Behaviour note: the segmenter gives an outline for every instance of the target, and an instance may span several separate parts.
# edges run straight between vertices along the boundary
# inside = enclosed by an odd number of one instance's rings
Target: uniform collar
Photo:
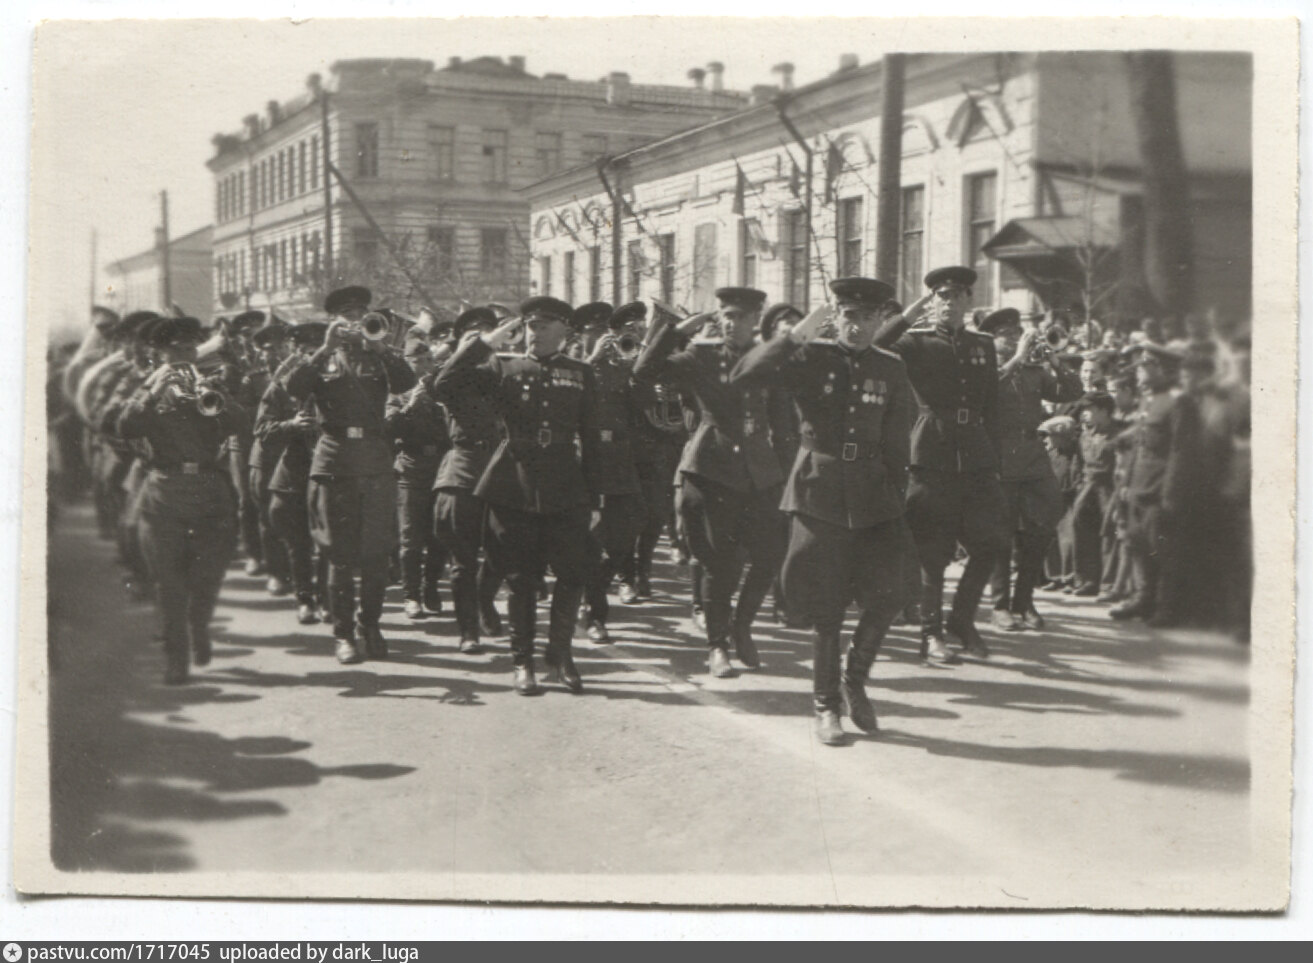
[[[944,324],[936,322],[933,329],[942,336],[954,341],[959,335],[967,330],[964,326],[955,330]]]

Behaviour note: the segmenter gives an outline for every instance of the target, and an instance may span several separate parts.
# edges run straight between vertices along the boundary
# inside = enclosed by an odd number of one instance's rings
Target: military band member
[[[445,567],[446,553],[434,530],[435,481],[440,463],[450,446],[445,411],[432,397],[429,388],[436,371],[437,362],[428,339],[413,330],[405,340],[404,356],[419,381],[409,393],[389,398],[386,419],[389,430],[396,442],[397,503],[404,614],[410,618],[422,618],[426,611],[441,614],[442,604],[438,584]]]
[[[778,571],[785,547],[778,506],[783,475],[772,441],[772,431],[781,423],[780,400],[766,387],[741,388],[730,384],[730,373],[756,337],[765,298],[764,292],[749,288],[720,288],[716,293],[722,338],[690,344],[686,350],[675,351],[679,339],[711,319],[701,315],[677,325],[667,316],[657,319],[633,371],[639,382],[663,382],[695,396],[701,420],[680,462],[681,484],[677,506],[691,551],[702,565],[702,588],[711,675],[721,678],[734,674],[727,652],[732,638],[739,663],[752,670],[761,665],[751,633],[752,623]],[[743,569],[745,553],[750,565],[735,609],[732,598]]]
[[[646,521],[646,511],[636,462],[637,422],[641,415],[641,399],[649,392],[634,385],[631,376],[634,361],[642,341],[641,314],[627,305],[608,317],[606,333],[596,340],[588,361],[595,375],[595,420],[598,432],[600,509],[591,530],[600,550],[601,561],[586,586],[587,632],[592,642],[610,643],[607,625],[609,610],[607,591],[612,579],[628,558]]]
[[[396,483],[392,471],[392,446],[384,422],[387,395],[411,390],[417,379],[404,360],[379,341],[365,339],[359,327],[372,297],[367,288],[353,286],[336,290],[325,299],[324,310],[336,319],[329,325],[323,347],[285,376],[285,389],[297,402],[312,398],[318,411],[321,431],[311,464],[309,496],[312,534],[328,557],[330,605],[338,661],[347,664],[361,661],[357,631],[369,658],[387,658],[388,649],[379,625],[388,575],[388,563],[396,538]],[[356,606],[355,571],[360,573],[359,610]]]
[[[254,435],[247,459],[249,466],[248,495],[257,510],[260,551],[268,577],[267,590],[274,596],[286,596],[291,589],[290,562],[286,546],[274,531],[270,518],[271,491],[269,485],[286,442],[262,437],[259,421],[264,399],[273,383],[274,376],[289,355],[290,326],[273,318],[250,336],[253,347],[259,354],[260,367],[248,373],[243,380],[243,391],[238,400],[246,410],[256,412]]]
[[[964,321],[977,273],[967,267],[943,267],[925,275],[933,327],[907,330],[927,298],[923,298],[877,334],[877,345],[897,351],[906,364],[918,408],[912,431],[907,515],[916,543],[922,572],[921,629],[923,658],[945,663],[958,660],[944,643],[943,576],[959,542],[970,556],[956,591],[947,627],[964,649],[984,655],[986,648],[974,625],[975,612],[995,561],[1004,544],[1003,501],[999,480],[997,404],[999,387],[997,357],[992,337],[965,329]]]
[[[829,746],[843,743],[839,714],[844,706],[856,727],[869,733],[877,728],[876,714],[865,693],[865,682],[885,632],[903,603],[905,565],[912,564],[915,551],[903,513],[909,451],[911,391],[903,362],[893,353],[871,346],[881,321],[880,306],[894,296],[891,286],[869,278],[840,278],[829,284],[837,299],[837,339],[829,344],[816,340],[828,318],[826,308],[815,311],[787,335],[758,345],[738,362],[731,381],[735,386],[780,385],[794,397],[801,423],[801,445],[780,505],[790,518],[790,538],[783,568],[783,583],[790,611],[799,612],[814,628],[814,701],[818,739]],[[862,613],[840,673],[840,635],[847,606],[855,600]]]
[[[479,564],[486,522],[486,505],[474,491],[503,435],[496,406],[490,397],[452,390],[452,383],[436,377],[431,384],[432,397],[445,409],[450,447],[443,456],[434,483],[434,530],[450,561],[449,578],[460,639],[460,652],[476,653],[481,650],[480,635],[501,635],[501,625],[493,600],[502,578],[489,564]],[[458,340],[489,333],[496,328],[497,314],[489,307],[474,307],[458,316],[452,332]]]
[[[188,646],[197,665],[207,665],[211,656],[209,625],[236,537],[236,512],[232,490],[217,461],[223,441],[238,428],[244,414],[224,393],[200,381],[194,366],[202,329],[193,317],[161,320],[152,331],[152,345],[161,352],[160,366],[126,405],[118,421],[118,433],[126,439],[143,439],[149,444],[149,470],[140,507],[140,535],[158,591],[166,658],[165,683],[180,684],[187,680],[189,668]]]
[[[256,359],[261,352],[253,344],[253,334],[265,325],[267,317],[264,311],[249,310],[234,317],[223,326],[228,331],[227,362],[221,369],[221,376],[228,391],[246,412],[255,412],[268,382],[270,371]],[[250,455],[254,440],[250,424],[226,442],[225,457],[239,500],[239,528],[241,549],[246,556],[245,573],[250,576],[259,576],[267,573],[261,536],[259,499],[250,487]]]
[[[597,563],[596,546],[589,535],[590,517],[599,489],[598,434],[594,420],[596,385],[592,368],[560,352],[572,330],[573,308],[558,299],[542,296],[528,299],[520,306],[521,318],[513,318],[488,335],[469,336],[439,373],[435,385],[438,395],[460,399],[491,398],[507,432],[474,491],[488,505],[487,549],[493,566],[506,577],[515,690],[525,696],[540,692],[533,665],[537,583],[548,565],[556,575],[545,658],[549,669],[573,693],[583,689],[572,655],[572,636],[584,588]],[[500,355],[494,352],[513,338],[523,325],[526,354]]]
[[[315,624],[320,618],[317,608],[328,604],[327,577],[318,572],[327,565],[315,566],[315,548],[309,521],[308,492],[313,454],[318,435],[318,423],[313,399],[305,399],[299,403],[288,393],[284,385],[285,376],[322,347],[327,327],[324,322],[311,321],[294,325],[289,334],[294,352],[283,364],[265,393],[256,421],[256,433],[262,444],[262,463],[274,465],[268,486],[270,492],[269,515],[270,525],[287,552],[293,589],[297,602],[297,621],[301,624]]]
[[[1082,392],[1079,377],[1050,349],[1032,357],[1040,336],[1035,327],[1023,332],[1020,314],[1016,309],[1005,308],[989,314],[980,324],[980,332],[992,336],[1000,367],[997,415],[1001,485],[1007,509],[1003,518],[1007,540],[999,554],[991,578],[994,626],[1007,631],[1043,628],[1043,620],[1033,604],[1033,591],[1042,579],[1044,557],[1066,508],[1047,453],[1036,431],[1046,417],[1043,403],[1066,404],[1077,402]],[[1016,543],[1016,580],[1012,586],[1013,539]]]
[[[1116,457],[1114,416],[1116,408],[1114,397],[1106,392],[1096,391],[1084,395],[1079,404],[1081,424],[1080,440],[1082,482],[1074,503],[1072,524],[1077,580],[1073,595],[1092,598],[1099,594],[1105,570],[1111,575],[1107,560],[1115,546],[1108,531],[1109,517],[1114,505]]]

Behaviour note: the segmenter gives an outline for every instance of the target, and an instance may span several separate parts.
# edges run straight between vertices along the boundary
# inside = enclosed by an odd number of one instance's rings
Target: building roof
[[[1088,219],[1077,216],[1042,216],[1014,219],[1004,225],[982,248],[989,256],[1002,260],[1048,256],[1087,245],[1097,248],[1111,248],[1118,242],[1110,226],[1096,219]]]
[[[209,258],[212,248],[213,224],[205,226],[171,240],[169,244],[170,255],[181,254],[202,254]],[[154,246],[145,250],[110,263],[106,268],[111,272],[122,273],[149,265],[159,256],[159,246]]]

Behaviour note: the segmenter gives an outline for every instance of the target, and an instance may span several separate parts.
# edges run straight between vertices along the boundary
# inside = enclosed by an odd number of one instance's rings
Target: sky
[[[153,21],[51,22],[37,30],[34,53],[34,162],[33,219],[35,256],[52,258],[51,269],[61,280],[42,309],[55,327],[84,324],[91,283],[91,232],[97,231],[97,270],[101,291],[108,282],[104,265],[151,247],[160,216],[160,190],[169,191],[170,235],[175,238],[212,221],[213,183],[206,165],[215,132],[239,130],[244,114],[262,112],[268,99],[286,100],[301,93],[308,73],[329,74],[333,60],[362,57],[421,57],[444,65],[449,56],[524,55],[531,73],[557,72],[593,81],[613,70],[627,70],[635,83],[689,84],[687,70],[717,59],[725,64],[725,86],[741,90],[777,80],[770,67],[784,60],[795,64],[795,83],[805,84],[837,69],[841,53],[855,53],[863,63],[879,57],[887,22],[830,18],[806,21],[806,44],[799,42],[798,24],[772,20],[649,18],[611,19],[482,18],[461,20]]]

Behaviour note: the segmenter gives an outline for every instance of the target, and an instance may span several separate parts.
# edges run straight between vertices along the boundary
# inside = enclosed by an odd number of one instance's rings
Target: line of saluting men
[[[617,575],[626,604],[649,598],[652,554],[665,526],[690,560],[695,621],[706,634],[713,677],[761,667],[751,628],[772,589],[778,616],[813,630],[815,731],[825,745],[842,743],[841,715],[866,732],[878,724],[864,685],[887,630],[899,618],[919,620],[922,659],[939,666],[990,653],[974,622],[985,587],[991,585],[995,626],[1009,631],[1043,627],[1033,597],[1063,514],[1075,522],[1077,595],[1133,591],[1111,615],[1164,618],[1168,558],[1163,486],[1180,485],[1166,422],[1181,415],[1167,386],[1182,355],[1146,341],[1129,353],[1141,376],[1141,418],[1128,428],[1126,403],[1037,346],[1015,309],[996,310],[972,329],[965,324],[975,272],[947,266],[925,276],[927,293],[904,311],[882,280],[844,277],[829,283],[836,304],[803,315],[751,288],[720,288],[717,311],[684,318],[657,302],[574,307],[550,296],[531,297],[511,317],[477,306],[446,326],[407,325],[369,311],[372,294],[362,286],[334,290],[323,304],[332,321],[292,324],[247,311],[209,338],[196,318],[98,311],[94,328],[62,371],[62,390],[83,420],[101,534],[117,537],[131,591],[155,587],[162,619],[167,683],[180,684],[212,655],[208,625],[240,533],[250,575],[266,574],[272,595],[294,595],[299,623],[330,622],[340,663],[388,657],[379,622],[394,557],[399,564],[407,617],[442,612],[438,583],[447,565],[461,653],[502,632],[494,598],[504,582],[516,693],[539,693],[534,661],[536,610],[548,568],[553,574],[545,660],[552,681],[583,691],[571,646],[582,605],[589,639],[607,643],[608,591]],[[1079,492],[1064,491],[1055,472],[1076,433],[1059,431],[1061,419],[1081,418]],[[968,557],[947,618],[943,614],[944,574],[961,545]],[[846,648],[840,634],[851,604],[861,613]]]

